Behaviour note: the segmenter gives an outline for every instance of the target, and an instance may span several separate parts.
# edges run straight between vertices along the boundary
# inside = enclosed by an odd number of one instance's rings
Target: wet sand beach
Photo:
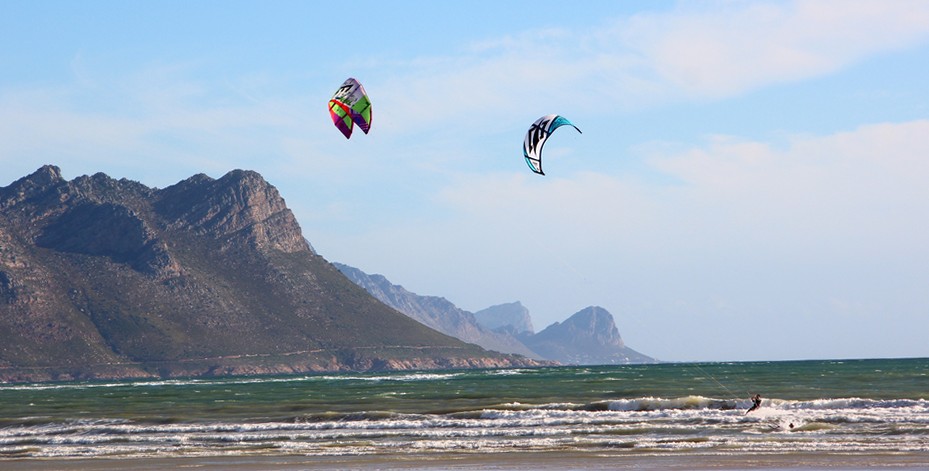
[[[290,471],[305,470],[356,470],[360,471],[391,470],[436,471],[441,470],[496,470],[501,471],[556,470],[574,471],[591,470],[740,470],[744,469],[771,470],[818,470],[829,471],[873,469],[914,470],[929,470],[929,453],[849,455],[827,453],[781,454],[750,456],[676,455],[615,455],[599,453],[569,452],[523,453],[522,452],[485,454],[472,453],[388,455],[323,457],[295,456],[180,457],[176,458],[108,459],[32,459],[3,461],[3,469],[10,471],[68,471],[89,470],[108,471],[123,470],[144,471],[169,469],[249,471],[272,470]]]

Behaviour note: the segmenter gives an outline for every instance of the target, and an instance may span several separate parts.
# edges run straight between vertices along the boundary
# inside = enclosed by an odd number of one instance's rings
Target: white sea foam
[[[491,372],[490,374],[496,376],[512,376],[517,375],[524,374],[530,371],[525,369],[502,369],[496,370]]]
[[[892,446],[896,449],[920,452],[929,452],[929,437],[917,422],[907,422],[890,431],[885,424],[858,423],[848,411],[862,409],[792,409],[762,408],[760,414],[745,415],[743,411],[675,406],[676,400],[657,401],[674,407],[652,409],[594,411],[571,409],[485,410],[476,418],[460,418],[448,415],[399,414],[374,420],[339,420],[305,423],[282,422],[175,424],[139,424],[116,421],[86,421],[55,425],[10,427],[0,430],[0,447],[8,456],[23,453],[32,456],[154,456],[179,454],[268,453],[279,450],[309,454],[359,454],[405,450],[431,451],[466,450],[488,452],[517,448],[527,450],[553,450],[563,446],[674,452],[712,451],[719,454],[804,451],[867,452]],[[809,414],[828,410],[832,414],[847,414],[828,423]],[[683,398],[677,403],[691,403],[695,398]],[[642,403],[651,403],[655,399],[643,398]]]
[[[641,411],[675,409],[714,409],[727,410],[739,408],[739,401],[717,399],[700,396],[688,396],[679,398],[669,398],[651,397],[628,399],[624,399],[609,401],[609,409],[623,411]]]
[[[387,382],[430,381],[452,379],[462,376],[464,373],[411,373],[409,374],[391,374],[366,376],[358,375],[325,375],[313,377],[313,379],[333,381],[355,381],[378,382]]]

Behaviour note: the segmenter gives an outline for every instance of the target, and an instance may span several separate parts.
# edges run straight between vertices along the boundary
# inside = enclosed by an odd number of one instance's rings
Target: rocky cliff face
[[[611,314],[601,307],[592,306],[580,311],[561,323],[555,323],[537,334],[522,338],[525,344],[545,358],[555,360],[565,364],[606,364],[651,363],[656,360],[626,347],[621,337]]]
[[[64,181],[57,166],[46,166],[0,190],[0,339],[0,380],[32,380],[107,377],[201,375],[428,367],[499,366],[529,363],[524,359],[492,354],[425,327],[372,298],[311,250],[295,219],[276,189],[254,172],[236,170],[216,180],[201,174],[161,190],[99,174]]]
[[[168,227],[201,236],[208,235],[223,242],[223,250],[246,247],[260,251],[274,250],[289,253],[310,251],[309,245],[303,237],[296,220],[274,187],[266,183],[258,173],[248,171],[234,170],[216,181],[204,175],[197,175],[159,192],[159,198],[154,206],[157,211],[172,220]]]
[[[382,275],[370,275],[358,269],[343,264],[335,263],[336,267],[351,280],[381,301],[423,324],[441,332],[466,342],[476,344],[486,349],[499,352],[523,355],[532,358],[540,358],[511,334],[503,332],[495,332],[483,326],[475,319],[475,315],[459,308],[444,298],[418,295],[390,282]]]

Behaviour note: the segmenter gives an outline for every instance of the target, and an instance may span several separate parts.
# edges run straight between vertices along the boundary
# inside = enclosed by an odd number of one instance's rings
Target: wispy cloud
[[[683,182],[679,192],[687,197],[677,206],[686,211],[699,211],[706,219],[705,229],[712,234],[715,223],[750,234],[759,245],[816,256],[815,252],[848,249],[847,255],[878,255],[884,251],[898,255],[900,249],[925,252],[918,240],[929,235],[929,224],[914,216],[929,210],[929,192],[923,184],[929,173],[929,121],[865,125],[855,130],[822,137],[794,137],[783,149],[771,144],[720,137],[705,146],[674,155],[652,158],[653,164]]]
[[[844,1],[802,1],[796,2],[702,3],[694,8],[680,9],[667,14],[644,14],[622,22],[608,36],[640,55],[645,69],[666,85],[689,97],[716,98],[729,96],[763,86],[815,77],[841,69],[877,53],[898,49],[929,39],[929,4],[917,1]]]
[[[921,241],[929,236],[929,223],[916,215],[929,213],[929,158],[929,121],[869,125],[828,136],[796,136],[781,144],[722,136],[710,138],[705,144],[684,149],[647,151],[646,162],[673,182],[657,184],[629,175],[576,174],[569,179],[550,176],[546,179],[496,175],[464,179],[444,191],[441,198],[463,218],[463,225],[499,229],[514,221],[533,221],[540,226],[530,228],[535,238],[572,241],[579,247],[592,244],[598,251],[610,245],[609,240],[623,242],[620,246],[642,247],[654,241],[653,251],[691,249],[696,243],[721,252],[741,246],[744,250],[769,249],[790,252],[802,247],[806,255],[815,256],[814,251],[847,248],[858,255],[876,251],[918,250],[929,256]],[[671,227],[685,227],[692,237],[675,248],[660,247]],[[876,240],[897,242],[882,247],[870,244]],[[550,225],[556,219],[567,224]]]

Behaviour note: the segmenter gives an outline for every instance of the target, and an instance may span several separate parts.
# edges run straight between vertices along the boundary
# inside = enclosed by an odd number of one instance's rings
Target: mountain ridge
[[[425,296],[412,293],[401,286],[393,284],[382,275],[365,273],[361,270],[341,263],[333,263],[337,268],[351,280],[367,291],[371,295],[408,316],[429,327],[469,343],[474,343],[486,349],[506,353],[516,354],[539,359],[538,355],[513,336],[506,333],[496,332],[480,324],[472,313],[462,310],[446,299],[438,296]]]

